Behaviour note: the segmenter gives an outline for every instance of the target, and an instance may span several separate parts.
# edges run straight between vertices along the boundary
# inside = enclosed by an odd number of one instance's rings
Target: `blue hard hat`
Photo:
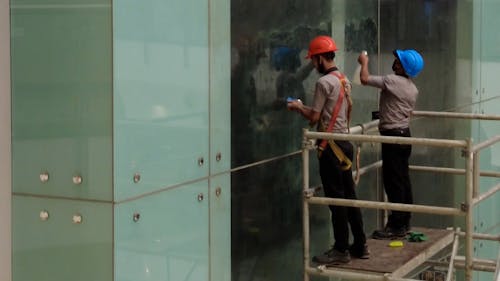
[[[424,61],[422,57],[417,51],[412,49],[406,50],[402,50],[396,49],[398,50],[394,50],[393,54],[399,59],[406,73],[409,77],[414,77],[418,75],[423,68],[424,66]]]
[[[298,55],[301,50],[284,46],[280,46],[273,49],[271,53],[271,63],[274,68],[278,70],[297,67],[300,66],[300,61]]]

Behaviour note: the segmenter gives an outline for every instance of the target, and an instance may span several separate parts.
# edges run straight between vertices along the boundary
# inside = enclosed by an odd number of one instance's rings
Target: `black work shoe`
[[[406,236],[407,230],[405,227],[397,228],[390,227],[386,227],[382,230],[375,230],[372,235],[372,239],[387,240],[400,239]]]
[[[314,256],[312,260],[317,263],[327,265],[334,265],[345,264],[350,262],[350,256],[348,251],[347,250],[343,252],[337,250],[332,247],[331,249],[320,255],[316,256]]]
[[[353,244],[349,248],[349,252],[352,257],[362,259],[369,259],[370,255],[370,252],[366,244],[361,246],[357,246]]]

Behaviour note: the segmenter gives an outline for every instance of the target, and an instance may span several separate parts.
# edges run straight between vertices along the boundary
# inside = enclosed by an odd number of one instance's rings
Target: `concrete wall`
[[[5,281],[11,280],[11,142],[10,85],[10,41],[9,8],[9,0],[0,0],[0,280]]]

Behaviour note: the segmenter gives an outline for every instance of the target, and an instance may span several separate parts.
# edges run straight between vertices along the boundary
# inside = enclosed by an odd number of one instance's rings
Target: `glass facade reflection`
[[[331,35],[339,45],[336,61],[340,69],[352,80],[360,50],[368,50],[371,74],[390,74],[394,48],[417,48],[424,56],[425,68],[415,81],[420,91],[416,110],[497,114],[500,101],[498,75],[500,68],[498,1],[494,0],[277,0],[141,1],[49,1],[11,0],[12,146],[12,194],[13,280],[77,280],[122,281],[177,280],[246,281],[303,280],[302,203],[302,128],[309,128],[304,118],[286,111],[286,97],[295,97],[311,104],[314,85],[319,76],[305,57],[309,41],[317,35]],[[473,139],[475,144],[500,134],[498,122],[414,117],[411,126],[413,136],[446,139]],[[464,199],[464,176],[411,172],[415,203],[456,208]],[[443,167],[466,167],[460,150],[414,146],[410,164]],[[332,245],[329,211],[323,206],[311,207],[311,254],[320,253]],[[379,94],[375,89],[354,84],[353,89],[354,108],[351,125],[366,123],[377,109]],[[490,234],[498,233],[498,194],[487,199],[475,212],[476,231]],[[356,190],[360,200],[383,200],[380,173],[370,172],[361,178]],[[415,214],[412,221],[415,226],[443,227],[463,225],[463,220],[450,217]],[[498,144],[481,152],[481,170],[500,171],[500,152]],[[361,167],[379,160],[380,144],[359,144]],[[362,208],[366,234],[383,224],[383,212]],[[499,243],[477,241],[474,246],[476,256],[496,260]],[[316,155],[311,153],[310,186],[320,186]],[[498,178],[481,178],[482,193],[499,182]],[[492,274],[475,272],[473,280],[490,280]],[[84,218],[79,224],[71,220],[77,214]],[[459,270],[457,280],[464,279]],[[310,280],[329,280],[316,277]]]
[[[357,56],[361,50],[367,50],[370,57],[370,73],[390,74],[393,59],[392,50],[396,48],[415,48],[423,54],[426,64],[423,72],[415,81],[420,91],[417,110],[440,111],[476,112],[488,104],[498,105],[498,85],[491,85],[490,89],[497,89],[488,103],[481,102],[487,97],[476,98],[473,94],[478,85],[472,82],[474,58],[472,27],[483,30],[485,18],[474,24],[473,15],[475,9],[483,9],[496,6],[495,1],[484,1],[476,6],[468,1],[254,1],[247,3],[232,0],[232,61],[232,166],[236,167],[292,153],[300,146],[300,132],[307,124],[295,115],[286,112],[282,99],[287,96],[298,97],[310,103],[314,82],[319,76],[315,71],[308,69],[308,61],[303,59],[309,40],[318,35],[325,34],[332,35],[340,49],[337,53],[336,62],[350,79],[357,65]],[[301,193],[301,159],[295,155],[233,173],[232,178],[232,248],[233,280],[276,280],[276,276],[288,280],[302,280],[301,271],[281,269],[302,267],[296,258],[301,248],[301,213],[300,198],[288,196],[290,190],[296,195]],[[412,172],[415,203],[442,206],[454,206],[464,200],[463,176],[458,176]],[[486,139],[485,132],[478,136],[474,123],[466,120],[414,118],[412,125],[413,136],[447,139]],[[418,146],[414,146],[411,164],[444,167],[464,167],[464,161],[457,150]],[[353,124],[366,123],[378,106],[378,94],[374,89],[353,85]],[[331,245],[327,208],[318,208],[311,211],[312,254],[322,251]],[[381,187],[379,174],[373,173],[362,177],[357,189],[359,199],[381,200]],[[453,217],[414,214],[413,225],[445,228],[456,223]],[[379,146],[364,144],[362,148],[361,165],[378,160]],[[382,217],[375,211],[363,210],[367,234],[382,223]],[[484,67],[497,59],[499,54],[491,49],[494,42],[485,44],[490,53],[479,64]],[[311,157],[311,186],[318,185],[315,157]],[[286,217],[279,217],[284,208],[287,214],[295,214],[293,223],[289,224]],[[491,218],[488,225],[498,230],[498,222]],[[483,254],[488,251],[478,247],[475,254]],[[484,40],[497,40],[498,36],[485,36]],[[485,160],[485,169],[491,168],[489,160]],[[279,227],[283,221],[290,230]],[[498,179],[488,179],[489,186]],[[280,199],[274,203],[275,194],[279,194]],[[269,246],[267,241],[280,241]],[[473,105],[476,101],[482,105],[478,108]],[[493,132],[497,129],[489,127],[487,132]],[[281,174],[286,174],[289,179],[282,179]],[[272,261],[276,267],[270,267],[268,261]],[[484,81],[497,81],[483,77]]]

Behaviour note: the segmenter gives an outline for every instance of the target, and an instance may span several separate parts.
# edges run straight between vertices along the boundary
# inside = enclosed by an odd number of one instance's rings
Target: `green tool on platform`
[[[422,242],[428,240],[428,238],[424,233],[415,231],[411,231],[413,232],[409,232],[407,237],[405,238],[410,242]]]

